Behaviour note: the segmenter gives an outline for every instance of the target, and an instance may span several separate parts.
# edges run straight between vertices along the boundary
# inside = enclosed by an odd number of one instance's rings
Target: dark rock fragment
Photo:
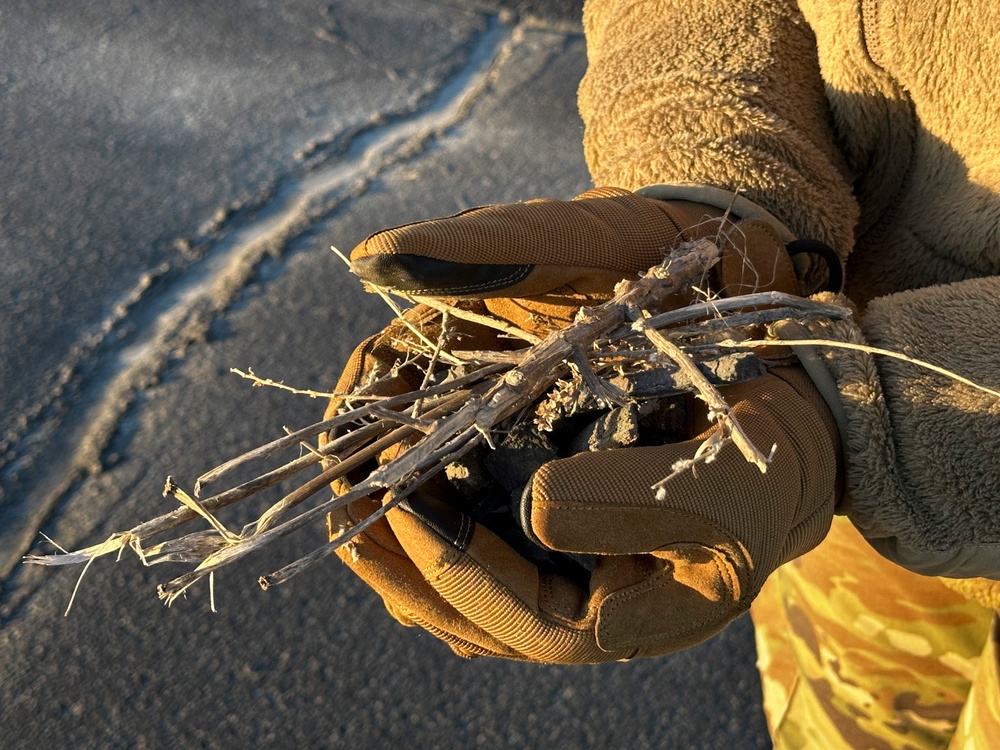
[[[638,440],[639,432],[639,409],[634,403],[627,406],[614,408],[603,414],[575,434],[567,447],[567,453],[572,454],[589,451],[597,451],[623,447],[634,444]]]
[[[484,466],[494,479],[510,493],[519,497],[522,489],[534,473],[541,465],[558,457],[556,447],[547,436],[539,432],[531,422],[525,420],[513,426],[501,443],[484,458]]]

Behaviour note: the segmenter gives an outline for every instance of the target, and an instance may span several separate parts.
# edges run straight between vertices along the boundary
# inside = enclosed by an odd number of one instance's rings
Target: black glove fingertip
[[[351,271],[363,280],[378,286],[418,294],[442,296],[480,294],[505,289],[525,279],[535,267],[529,264],[471,264],[448,261],[412,254],[375,254],[351,260]]]

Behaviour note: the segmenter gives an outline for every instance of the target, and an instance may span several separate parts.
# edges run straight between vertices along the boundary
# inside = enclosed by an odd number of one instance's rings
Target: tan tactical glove
[[[383,597],[389,610],[403,623],[420,625],[450,644],[461,656],[490,655],[554,663],[588,663],[671,652],[705,640],[746,609],[772,570],[816,545],[826,534],[840,490],[839,440],[833,419],[808,377],[797,367],[782,367],[723,392],[751,440],[778,449],[766,474],[762,474],[730,446],[712,463],[670,481],[666,500],[656,500],[651,488],[680,459],[691,458],[708,431],[707,418],[691,409],[686,442],[578,454],[544,463],[525,486],[519,509],[525,534],[547,550],[576,554],[555,565],[509,543],[464,512],[444,481],[429,484],[339,552],[342,559]],[[565,323],[580,305],[602,301],[621,277],[653,266],[680,240],[710,235],[725,244],[724,259],[708,284],[735,294],[768,287],[797,292],[793,268],[777,236],[765,222],[722,222],[716,209],[689,203],[662,203],[617,190],[591,191],[573,202],[543,201],[475,209],[451,218],[415,224],[375,234],[354,250],[352,268],[371,282],[433,296],[474,296],[493,313],[539,331]],[[398,322],[359,346],[340,379],[337,392],[348,393],[376,369],[386,373],[399,358],[399,342],[409,331]],[[331,536],[362,520],[379,506],[371,499],[330,514]],[[403,366],[383,386],[386,393],[418,387],[419,370]],[[500,348],[503,343],[491,334],[469,330],[466,335],[483,339],[461,348]],[[429,311],[419,306],[407,314],[416,326],[431,320]],[[340,406],[334,398],[327,414]]]
[[[727,251],[703,285],[726,297],[755,291],[776,290],[797,294],[800,287],[784,244],[770,225],[763,220],[729,222],[719,208],[685,201],[658,201],[616,188],[597,188],[568,201],[542,200],[474,208],[453,216],[391,228],[371,235],[351,253],[352,270],[365,281],[416,295],[483,299],[488,310],[535,334],[569,323],[579,308],[609,299],[618,281],[656,265],[682,241],[708,236]],[[673,299],[671,306],[687,303],[686,299]]]

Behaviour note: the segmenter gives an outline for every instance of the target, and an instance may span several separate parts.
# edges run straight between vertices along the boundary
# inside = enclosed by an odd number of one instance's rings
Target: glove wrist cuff
[[[849,423],[848,416],[843,404],[837,382],[815,347],[809,346],[793,346],[793,351],[808,376],[815,386],[835,421],[843,455]],[[781,340],[803,340],[815,338],[808,328],[793,320],[783,320],[773,325],[772,330]]]
[[[637,195],[663,201],[679,200],[708,205],[733,214],[735,218],[749,220],[753,219],[764,221],[772,227],[782,241],[787,244],[794,241],[798,238],[775,216],[763,208],[744,197],[726,189],[699,183],[668,183],[645,186],[636,191]]]
[[[790,268],[799,285],[795,293],[806,296],[823,290],[837,292],[842,291],[844,272],[842,259],[835,250],[819,240],[799,238],[781,221],[767,210],[743,196],[726,189],[698,183],[672,183],[646,186],[636,191],[636,195],[666,203],[683,201],[696,204],[720,211],[730,222],[737,223],[749,233],[749,227],[755,225],[758,239],[764,234],[772,235],[782,246],[791,262]]]

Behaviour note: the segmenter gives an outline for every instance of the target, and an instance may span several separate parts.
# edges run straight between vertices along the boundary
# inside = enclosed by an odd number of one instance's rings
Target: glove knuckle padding
[[[734,605],[731,592],[741,590],[738,576],[730,562],[720,550],[696,543],[671,545],[661,552],[663,566],[658,572],[627,588],[613,592],[601,601],[597,620],[597,641],[604,650],[618,649],[636,651],[645,656],[672,652],[691,646],[714,634],[749,606],[749,602]]]

